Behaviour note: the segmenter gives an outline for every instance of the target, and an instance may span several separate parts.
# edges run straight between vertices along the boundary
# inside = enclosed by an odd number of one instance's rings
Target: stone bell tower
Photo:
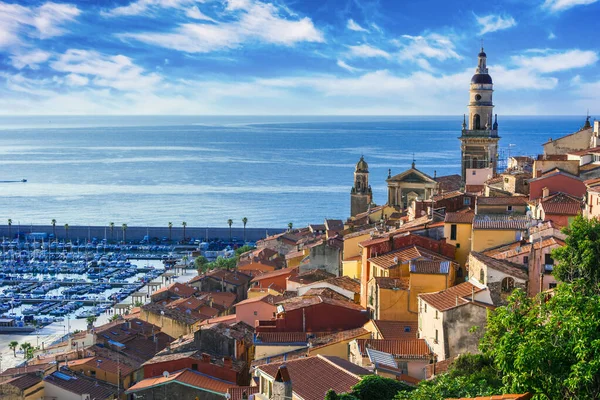
[[[463,184],[473,180],[472,184],[478,184],[480,180],[488,175],[495,176],[497,165],[498,141],[499,142],[497,116],[492,113],[494,107],[492,98],[493,90],[493,83],[487,67],[487,56],[482,47],[478,57],[478,64],[470,85],[470,101],[468,107],[468,115],[464,116],[463,120],[461,140],[461,173]]]
[[[364,157],[362,155],[356,166],[354,176],[354,185],[351,191],[351,216],[354,216],[368,210],[369,205],[372,201],[372,191],[369,182],[369,177],[368,164],[364,161]]]

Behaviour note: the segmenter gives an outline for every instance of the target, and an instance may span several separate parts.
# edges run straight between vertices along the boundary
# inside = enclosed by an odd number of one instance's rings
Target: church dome
[[[486,53],[483,51],[483,47],[481,51],[478,55],[478,57],[487,57]]]
[[[488,74],[474,74],[471,80],[471,84],[493,84],[492,79],[490,75]]]
[[[364,157],[362,155],[359,161],[356,165],[356,172],[368,172],[368,165],[366,161],[364,161]]]

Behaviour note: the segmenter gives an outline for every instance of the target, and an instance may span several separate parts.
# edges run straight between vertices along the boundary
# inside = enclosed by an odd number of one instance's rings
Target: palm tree
[[[91,315],[86,318],[86,320],[88,325],[92,325],[92,327],[94,323],[97,319],[97,317],[93,315]]]
[[[16,349],[18,346],[20,344],[16,341],[11,341],[9,344],[9,349],[13,350],[14,357],[16,357]]]
[[[56,219],[52,219],[51,222],[53,229],[53,233],[55,240],[56,238],[56,221],[57,223]]]
[[[290,222],[288,224],[288,229],[290,232],[293,228],[293,224],[294,223]]]
[[[68,232],[69,228],[69,224],[65,224],[64,226],[66,239],[68,240],[69,237]]]
[[[187,241],[186,240],[186,230],[187,222],[183,221],[182,223],[183,231],[183,242]]]
[[[114,227],[115,226],[114,222],[110,222],[109,224],[111,236],[111,242],[113,241],[113,237]]]
[[[127,242],[126,241],[126,236],[127,224],[123,223],[125,224],[122,224],[123,237],[123,243]]]
[[[242,219],[243,225],[243,234],[244,242],[246,242],[246,225],[248,221],[248,219],[247,217],[243,217]]]
[[[172,222],[168,222],[169,236],[169,242],[171,242],[172,238],[172,230],[173,224]]]
[[[11,230],[12,223],[12,219],[8,219],[8,235],[10,239],[12,239]]]
[[[24,358],[27,358],[28,352],[29,354],[29,349],[32,347],[30,343],[25,342],[20,345],[20,348],[23,350],[24,354]]]
[[[232,231],[231,226],[232,228],[233,221],[232,219],[228,219],[227,223],[229,226],[229,237],[231,243],[232,240]]]

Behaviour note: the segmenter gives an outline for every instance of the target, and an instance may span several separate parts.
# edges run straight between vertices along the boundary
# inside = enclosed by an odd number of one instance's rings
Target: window
[[[523,259],[523,264],[528,265],[529,261],[529,257],[528,256],[524,256]]]
[[[424,307],[424,312],[427,313],[427,305],[425,302]]]
[[[410,333],[411,331],[411,330],[410,326],[405,326],[404,328],[404,332],[406,333]]]
[[[553,265],[554,263],[553,258],[552,260],[551,254],[545,254],[545,259],[544,264],[549,265]]]
[[[471,203],[471,199],[468,197],[464,197],[463,202],[464,205],[470,205]]]
[[[507,211],[513,211],[513,207],[509,205],[508,207],[507,205]]]
[[[502,281],[502,283],[501,288],[503,292],[508,293],[512,292],[514,288],[514,279],[511,277],[505,277]]]
[[[476,175],[476,171],[474,169],[472,172],[472,175]],[[475,160],[475,162],[476,162],[476,161]]]
[[[556,282],[551,282],[553,283],[549,283],[549,288],[551,289],[556,288],[557,284]]]
[[[450,227],[450,240],[457,240],[457,226],[456,224],[452,224]]]
[[[480,282],[483,283],[484,283],[485,275],[485,273],[483,269],[480,269],[479,278]]]
[[[408,373],[408,362],[406,361],[398,361],[398,367],[404,375]]]
[[[434,343],[436,343],[437,345],[438,341],[438,331],[436,328],[435,332],[435,336]]]
[[[505,177],[504,179],[504,183],[509,183],[509,181],[508,177]]]
[[[95,378],[96,374],[96,371],[94,370],[90,370],[90,377]]]
[[[254,311],[253,315],[254,313],[254,316],[257,316],[257,311]]]
[[[457,249],[460,248],[460,243],[456,243],[456,247]]]
[[[438,312],[438,310],[436,310],[435,313],[435,319],[439,319]]]
[[[198,369],[198,364],[192,364],[191,369],[195,371],[199,370]]]

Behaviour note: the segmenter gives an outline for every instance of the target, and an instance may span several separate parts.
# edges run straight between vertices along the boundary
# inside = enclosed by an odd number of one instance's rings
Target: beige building
[[[410,169],[394,176],[391,175],[391,169],[386,180],[388,187],[388,205],[403,209],[407,209],[412,202],[418,200],[430,200],[437,192],[438,183],[428,175],[416,169],[414,160]]]
[[[575,151],[596,147],[597,145],[599,123],[595,120],[593,128],[590,122],[590,117],[588,116],[584,125],[579,131],[573,133],[554,140],[551,137],[547,142],[543,144],[544,155],[551,155],[566,154]]]
[[[515,288],[519,288],[527,292],[528,280],[528,275],[527,266],[503,260],[496,259],[477,252],[472,252],[469,257],[469,280],[477,280],[482,284],[488,287],[493,304],[497,306],[506,304],[506,300]]]

